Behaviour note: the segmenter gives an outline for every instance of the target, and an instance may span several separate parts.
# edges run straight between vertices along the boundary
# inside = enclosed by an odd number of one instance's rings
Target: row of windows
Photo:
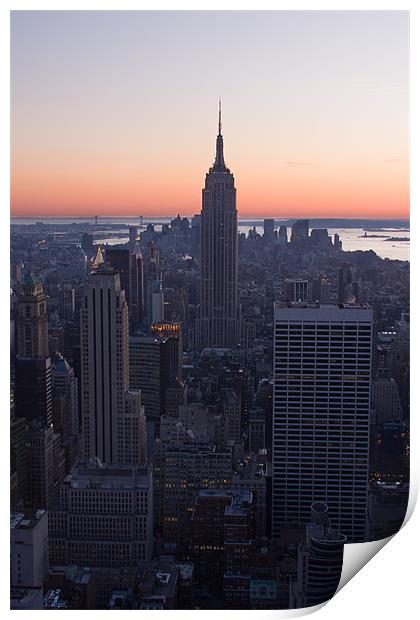
[[[318,379],[314,376],[311,380],[307,375],[280,375],[276,380],[276,388],[303,389],[316,389],[322,392],[327,392],[335,388],[340,388],[344,385],[345,388],[354,387],[348,384],[357,383],[356,388],[365,390],[370,388],[370,382],[368,378],[358,376],[354,378],[344,375],[340,378],[332,377],[329,382],[327,378]]]
[[[333,448],[327,451],[322,451],[318,448],[318,455],[316,450],[289,450],[280,456],[274,458],[273,467],[276,469],[283,467],[287,476],[290,477],[297,475],[305,469],[316,468],[318,464],[338,463],[344,466],[350,463],[357,465],[366,463],[368,459],[366,450],[360,449],[345,449]],[[299,466],[297,472],[287,472],[287,466],[296,462]]]
[[[306,383],[292,382],[281,381],[276,386],[276,395],[299,395],[312,394],[317,398],[319,397],[324,399],[330,395],[333,397],[339,394],[353,394],[368,395],[370,392],[370,387],[368,382],[362,383],[359,385],[355,385],[335,382],[330,384],[329,386],[318,386],[308,382]]]
[[[347,420],[345,425],[339,419],[326,419],[319,421],[312,415],[308,414],[304,415],[299,415],[299,411],[295,414],[289,412],[289,414],[285,413],[278,415],[274,420],[274,425],[275,435],[278,436],[287,432],[294,434],[298,433],[304,435],[306,432],[310,436],[326,432],[341,437],[344,430],[351,436],[360,436],[361,433],[366,435],[369,423],[368,416]]]
[[[283,350],[301,349],[314,351],[317,350],[333,350],[339,347],[344,348],[348,351],[365,350],[370,351],[372,347],[371,339],[357,338],[345,338],[340,340],[327,338],[310,338],[302,337],[304,338],[283,339],[275,342],[275,351],[276,353]]]
[[[274,409],[276,413],[287,413],[289,410],[292,414],[298,412],[306,406],[308,412],[319,413],[328,413],[330,407],[340,411],[341,408],[347,408],[348,412],[369,408],[369,398],[358,395],[343,394],[336,398],[332,397],[326,398],[320,396],[316,397],[312,394],[305,392],[301,395],[291,395],[284,394],[283,397],[277,395],[274,402],[275,406]]]
[[[341,486],[345,481],[348,487],[360,484],[366,484],[367,477],[366,472],[367,459],[358,459],[364,465],[359,467],[359,462],[352,459],[347,459],[347,466],[345,460],[340,461],[340,457],[329,458],[327,462],[323,462],[316,466],[311,462],[309,458],[303,459],[300,456],[296,458],[288,458],[281,463],[276,462],[273,469],[274,475],[274,480],[279,480],[292,485],[297,481],[301,482],[306,480],[310,485],[317,483],[322,485],[326,484],[328,472],[328,484],[333,484],[334,480]],[[296,464],[296,471],[293,473],[287,470],[293,463]]]
[[[372,327],[371,323],[358,323],[360,322],[353,323],[348,321],[337,323],[331,323],[327,321],[315,321],[299,323],[294,323],[292,324],[286,321],[276,321],[276,330],[280,330],[295,331],[299,332],[300,330],[309,331],[315,329],[319,331],[324,330],[335,331],[339,333],[342,331],[357,331],[357,330],[365,332],[371,331]]]
[[[314,334],[309,335],[304,333],[299,335],[278,335],[277,333],[275,340],[275,348],[283,348],[293,346],[306,346],[310,347],[329,346],[335,347],[344,344],[348,347],[372,347],[372,336],[350,335],[346,335],[339,338],[337,337],[334,338],[327,334],[324,335]]]
[[[340,442],[340,437],[336,437],[326,436],[324,442],[311,441],[311,437],[302,438],[296,435],[291,438],[296,440],[295,442],[291,441],[286,441],[282,438],[275,438],[274,444],[277,452],[281,451],[281,455],[275,455],[274,460],[275,463],[280,463],[289,458],[289,456],[299,454],[305,452],[307,453],[313,451],[318,452],[319,457],[332,458],[335,453],[341,451],[351,454],[364,456],[367,452],[366,442],[360,441],[356,441],[356,437],[347,437],[345,441]],[[327,440],[335,439],[339,440],[329,447],[327,445]],[[305,447],[301,447],[303,443]]]
[[[353,482],[353,485],[366,485],[367,475],[361,474],[357,474],[353,475],[352,473],[346,471],[341,474],[334,471],[326,471],[325,473],[325,477],[323,480],[323,475],[319,473],[314,473],[314,481],[321,481],[324,485],[328,478],[328,488],[332,488],[331,485],[336,481],[337,483],[341,481],[349,482]],[[282,488],[284,489],[295,480],[300,480],[304,488],[312,485],[312,479],[305,485],[306,476],[302,476],[298,475],[290,476],[287,479],[283,477],[281,469],[276,469],[277,474],[273,480],[273,488]],[[334,492],[337,492],[335,488]]]
[[[319,379],[327,380],[328,378],[337,380],[341,379],[342,375],[356,373],[356,374],[363,373],[367,376],[369,376],[370,370],[370,363],[363,364],[361,363],[348,368],[345,364],[336,364],[335,367],[327,364],[315,364],[317,365],[302,363],[284,364],[277,363],[275,367],[276,374],[287,373],[288,371],[295,375],[302,373],[306,374],[306,372],[315,373]]]

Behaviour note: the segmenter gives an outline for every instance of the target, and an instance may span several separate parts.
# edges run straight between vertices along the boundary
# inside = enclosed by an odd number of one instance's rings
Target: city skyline
[[[302,12],[298,11],[258,12],[116,12],[40,11],[11,13],[12,109],[11,204],[12,216],[144,214],[160,216],[199,212],[202,176],[212,152],[218,96],[223,97],[224,133],[230,145],[227,163],[234,162],[240,216],[355,217],[405,218],[409,216],[408,147],[408,12]]]
[[[410,488],[410,234],[408,214],[394,214],[408,196],[404,60],[403,12],[172,12],[41,12],[12,14],[12,218],[10,224],[10,464],[10,609],[123,610],[295,610],[323,604],[334,596],[346,571],[345,544],[381,542],[398,532],[407,517]],[[15,217],[18,207],[33,209],[32,217]],[[207,148],[206,133],[212,134],[212,148]],[[218,108],[210,104],[218,91]]]

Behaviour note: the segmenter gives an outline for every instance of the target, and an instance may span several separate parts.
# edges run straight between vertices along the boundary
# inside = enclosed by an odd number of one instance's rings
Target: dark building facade
[[[202,489],[198,495],[192,516],[192,536],[191,549],[196,562],[196,577],[199,585],[207,587],[214,593],[223,588],[225,601],[230,605],[234,603],[240,607],[249,600],[249,572],[250,558],[254,536],[254,530],[252,514],[252,493],[248,491],[242,491]]]
[[[180,330],[178,324],[154,324],[152,328],[153,336],[134,336],[129,339],[129,379],[130,389],[141,390],[147,420],[156,424],[158,429],[160,418],[165,412],[166,392],[171,387],[181,378],[181,357]],[[174,328],[172,332],[167,331],[170,325]]]
[[[106,261],[110,263],[115,272],[120,274],[121,289],[125,291],[126,300],[129,308],[130,330],[132,333],[138,326],[140,321],[142,310],[142,278],[138,271],[141,267],[141,254],[133,252],[127,247],[113,247],[107,248],[105,257]]]
[[[48,353],[48,335],[47,304],[42,283],[31,275],[26,275],[18,290],[17,345],[17,353],[15,363],[15,412],[17,417],[25,417],[28,421],[38,419],[49,425],[52,421],[51,363]]]
[[[311,508],[311,520],[306,529],[306,540],[300,545],[298,563],[298,581],[291,589],[291,607],[308,607],[328,601],[334,595],[340,581],[342,569],[344,546],[347,537],[331,527],[328,515],[328,506],[322,502],[315,502]]]
[[[17,358],[15,364],[15,399],[16,415],[19,417],[25,417],[28,421],[36,419],[41,419],[48,425],[52,423],[52,397],[51,374],[51,361],[49,357],[43,358]]]

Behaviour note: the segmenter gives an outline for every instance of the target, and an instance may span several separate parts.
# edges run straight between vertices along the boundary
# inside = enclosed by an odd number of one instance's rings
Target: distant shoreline
[[[308,219],[310,228],[361,228],[370,231],[381,232],[385,229],[393,229],[396,231],[409,231],[410,219],[385,219],[335,218],[289,218],[285,219],[257,217],[253,218],[238,216],[238,223],[243,225],[256,226],[262,226],[265,219],[274,219],[275,226],[285,225],[289,227],[299,219]],[[19,225],[21,221],[25,221],[31,224],[42,223],[52,221],[59,223],[60,220],[68,225],[74,223],[92,224],[95,225],[95,216],[78,217],[74,216],[37,216],[31,217],[19,216],[11,218],[11,225]],[[140,225],[140,216],[124,216],[119,215],[115,216],[102,216],[98,215],[97,225],[110,223],[129,222]],[[143,216],[143,224],[163,222],[166,223],[178,216]],[[191,219],[191,216],[180,216]]]

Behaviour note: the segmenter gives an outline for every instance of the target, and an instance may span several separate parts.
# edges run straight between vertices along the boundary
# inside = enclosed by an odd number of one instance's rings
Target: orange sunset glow
[[[205,173],[214,160],[218,95],[222,96],[226,162],[235,176],[239,216],[314,217],[373,217],[405,218],[409,216],[408,81],[407,17],[403,14],[369,13],[314,13],[294,12],[215,14],[188,12],[87,14],[67,12],[14,12],[12,19],[12,121],[11,216],[171,215],[199,213],[201,196]],[[217,22],[221,44],[215,58],[213,34]]]

